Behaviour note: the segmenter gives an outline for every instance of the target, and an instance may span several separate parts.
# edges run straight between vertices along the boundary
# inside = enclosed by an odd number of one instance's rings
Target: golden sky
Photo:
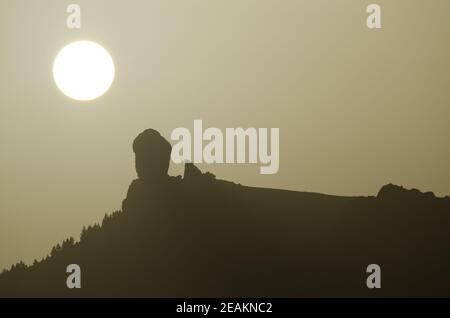
[[[104,214],[120,208],[130,182],[135,176],[131,143],[136,134],[147,128],[158,129],[167,139],[175,127],[192,128],[194,119],[202,119],[205,127],[280,127],[280,171],[274,175],[259,175],[259,165],[226,165],[200,166],[222,178],[249,185],[346,195],[375,195],[382,185],[390,182],[443,195],[450,194],[450,73],[450,0],[399,0],[393,1],[331,0],[142,0],[114,1],[0,0],[0,269],[22,259],[29,262],[48,253],[51,247],[71,234],[77,238],[82,226],[100,221]],[[116,65],[116,78],[110,90],[102,98],[84,103],[68,99],[56,88],[52,76],[52,63],[60,48],[75,40],[97,41],[110,52]],[[82,8],[82,29],[70,31],[66,26],[66,6],[75,1]],[[382,7],[382,30],[369,30],[366,26],[366,7],[374,1]],[[172,173],[180,172],[180,167],[173,167]]]

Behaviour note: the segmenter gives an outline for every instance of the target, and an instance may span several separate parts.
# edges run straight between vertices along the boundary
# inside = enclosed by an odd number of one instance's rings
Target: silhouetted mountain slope
[[[446,275],[450,265],[449,246],[450,198],[437,198],[432,194],[390,185],[384,186],[376,197],[343,197],[320,194],[248,187],[217,179],[210,173],[203,174],[193,164],[186,164],[184,178],[167,176],[170,145],[155,131],[147,130],[136,138],[134,145],[138,178],[131,183],[121,211],[105,217],[102,224],[83,230],[80,242],[65,241],[61,247],[54,248],[50,257],[29,267],[22,264],[0,276],[0,296],[121,297],[172,297],[269,296],[273,297],[422,296],[450,296],[450,280]],[[366,287],[366,266],[373,263],[380,264],[382,271],[382,289],[370,290]],[[82,274],[82,289],[68,289],[66,285],[66,266],[73,263],[81,265]]]

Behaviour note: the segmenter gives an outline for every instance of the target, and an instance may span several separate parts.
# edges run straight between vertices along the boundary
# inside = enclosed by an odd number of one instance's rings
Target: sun
[[[77,41],[69,44],[62,49],[55,58],[53,66],[53,76],[57,86],[63,94],[73,99],[81,101],[87,101],[95,99],[101,96],[110,88],[115,76],[115,68],[113,60],[109,52],[100,45],[94,42],[88,41]]]

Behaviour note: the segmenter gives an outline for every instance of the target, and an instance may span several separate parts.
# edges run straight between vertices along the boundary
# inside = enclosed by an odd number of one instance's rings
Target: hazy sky
[[[182,0],[124,1],[0,0],[0,269],[22,259],[28,262],[45,255],[53,245],[71,235],[77,238],[82,226],[100,221],[104,214],[119,209],[131,181],[135,176],[131,142],[138,133],[147,128],[155,128],[168,138],[175,127],[192,127],[194,119],[202,119],[204,126],[225,127],[280,127],[280,169],[277,175],[259,175],[259,166],[201,166],[222,178],[249,185],[349,195],[375,195],[382,185],[390,182],[446,195],[450,193],[450,41],[450,0],[408,0],[384,1],[342,0]],[[116,79],[107,94],[94,101],[82,103],[68,99],[55,86],[52,76],[52,63],[59,49],[74,40],[93,40],[109,50],[116,64]],[[366,26],[366,6],[373,2],[381,4],[383,29],[370,31]],[[66,29],[66,6],[76,2],[82,9],[82,30]]]

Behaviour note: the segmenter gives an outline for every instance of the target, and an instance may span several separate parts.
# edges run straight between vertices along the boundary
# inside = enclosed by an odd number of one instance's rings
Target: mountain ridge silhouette
[[[78,243],[72,237],[54,247],[48,257],[27,267],[22,261],[0,275],[0,297],[283,297],[450,297],[450,279],[445,276],[450,266],[449,242],[450,236],[450,197],[438,198],[431,192],[423,193],[415,189],[410,190],[391,184],[384,185],[376,196],[345,197],[316,193],[252,187],[217,179],[210,172],[202,173],[193,163],[186,163],[184,176],[171,177],[167,173],[171,146],[157,131],[149,129],[140,134],[133,143],[138,178],[131,182],[121,210],[105,216],[101,223],[83,229]],[[371,290],[366,287],[366,267],[370,264],[380,264],[382,271],[382,289]],[[81,268],[81,289],[68,289],[66,285],[66,266],[77,263]]]

